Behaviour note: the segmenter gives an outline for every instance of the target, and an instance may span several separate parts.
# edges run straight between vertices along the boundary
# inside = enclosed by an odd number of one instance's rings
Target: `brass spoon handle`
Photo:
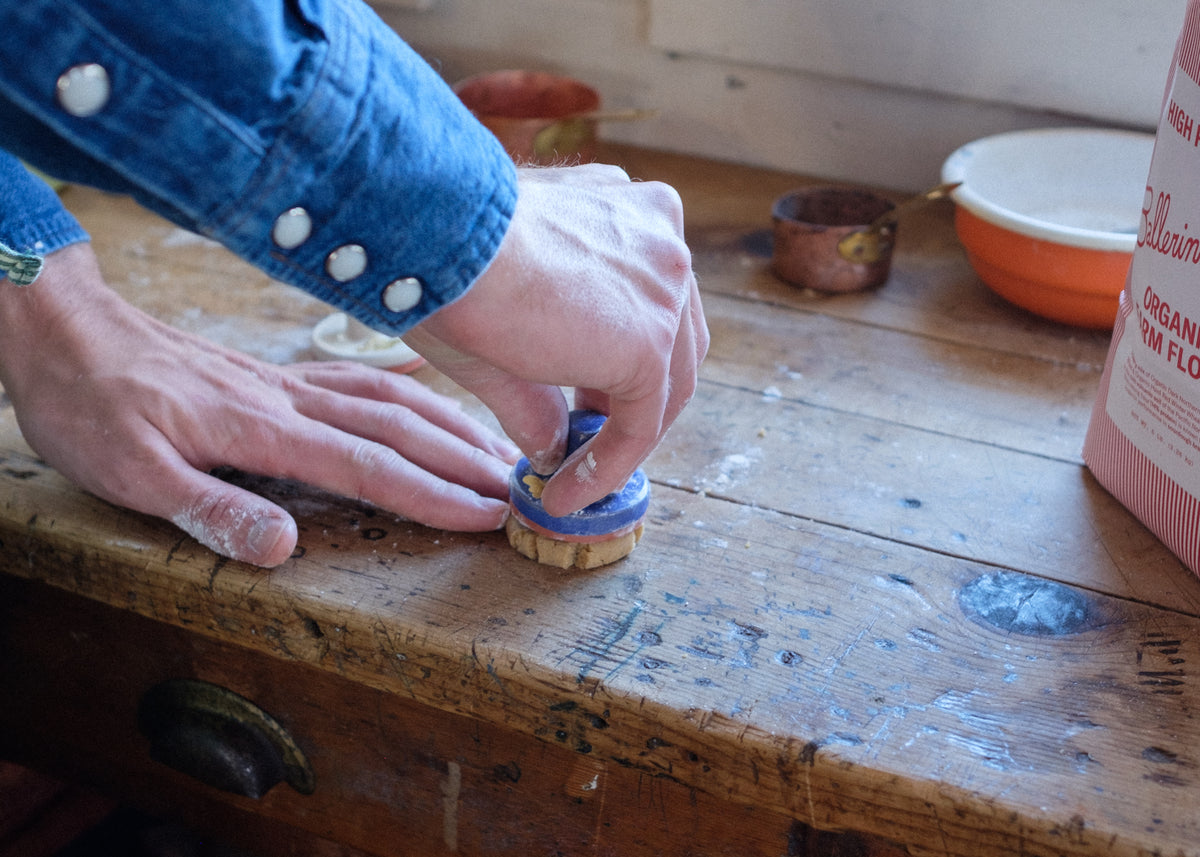
[[[931,202],[948,196],[954,190],[961,185],[961,181],[939,185],[901,203],[879,217],[874,221],[863,231],[876,232],[886,225],[896,222],[901,213]]]
[[[901,213],[916,207],[947,196],[962,183],[956,182],[939,185],[905,201],[881,215],[866,227],[847,235],[838,242],[839,254],[847,261],[864,264],[871,264],[882,259],[892,246],[892,237],[889,230],[897,221]]]
[[[599,122],[617,122],[640,121],[656,117],[660,111],[650,108],[630,108],[628,109],[602,109],[569,117],[573,119],[581,119]]]

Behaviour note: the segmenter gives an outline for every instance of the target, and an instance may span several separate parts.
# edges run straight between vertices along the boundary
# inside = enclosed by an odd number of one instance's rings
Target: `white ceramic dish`
[[[320,321],[312,331],[312,345],[323,358],[334,360],[350,360],[403,373],[411,371],[424,364],[424,359],[401,339],[371,330],[344,313],[332,313]]]
[[[963,183],[954,193],[955,201],[986,220],[1032,237],[1095,249],[1133,251],[1154,141],[1153,135],[1129,131],[1098,129],[1047,129],[1000,134],[975,141],[956,150],[943,165],[942,181]]]
[[[1137,235],[1154,141],[1153,135],[1120,130],[1092,129],[1047,129],[1006,133],[981,139],[957,149],[943,165],[942,180],[963,183],[952,193],[956,204],[956,228],[973,267],[988,286],[1011,302],[1054,320],[1097,328],[1111,326]]]

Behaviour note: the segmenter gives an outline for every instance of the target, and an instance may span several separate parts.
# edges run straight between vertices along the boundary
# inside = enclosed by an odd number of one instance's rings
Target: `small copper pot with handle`
[[[595,89],[575,79],[532,70],[502,70],[467,78],[454,86],[455,92],[481,123],[495,134],[513,159],[519,163],[547,165],[564,162],[589,162],[595,159],[597,136],[595,114],[600,106],[601,98]]]
[[[882,197],[865,190],[821,187],[796,190],[777,199],[773,208],[774,230],[773,271],[788,283],[826,292],[846,292],[875,287],[885,282],[889,273],[900,213],[950,195],[959,183],[950,183],[936,186],[897,205]]]
[[[777,276],[789,284],[824,292],[848,292],[875,287],[885,282],[890,272],[891,250],[878,258],[864,262],[846,258],[839,249],[839,243],[848,236],[860,233],[896,207],[890,200],[866,190],[818,186],[796,190],[779,197],[773,205],[773,244],[772,269]]]

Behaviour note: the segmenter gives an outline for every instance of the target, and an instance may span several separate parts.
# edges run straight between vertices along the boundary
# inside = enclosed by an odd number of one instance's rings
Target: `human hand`
[[[359,498],[429,526],[464,531],[498,529],[507,517],[507,477],[518,451],[462,412],[457,404],[407,377],[354,364],[321,363],[280,366],[264,363],[160,323],[129,305],[105,286],[89,244],[76,244],[48,256],[41,278],[25,290],[0,283],[0,382],[12,400],[26,441],[38,454],[76,484],[111,502],[173,521],[200,542],[226,556],[270,568],[292,554],[297,540],[297,525],[286,511],[264,498],[211,476],[209,470],[224,465],[263,475],[295,479],[346,496]]]
[[[657,444],[694,393],[698,368],[709,342],[689,250],[684,242],[682,206],[674,189],[656,182],[632,182],[617,166],[587,165],[578,167],[521,169],[518,202],[509,231],[494,261],[464,297],[434,314],[405,336],[406,342],[489,406],[507,432],[527,454],[536,472],[547,473],[560,468],[541,493],[545,509],[554,516],[568,514],[619,488]],[[560,386],[575,387],[575,405],[609,415],[600,433],[563,465],[568,415]]]

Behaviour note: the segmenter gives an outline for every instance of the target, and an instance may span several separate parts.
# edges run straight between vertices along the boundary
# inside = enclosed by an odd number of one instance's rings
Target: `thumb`
[[[173,504],[178,511],[162,515],[203,545],[228,558],[268,568],[279,565],[291,556],[297,543],[298,533],[295,521],[285,510],[262,497],[198,471],[192,471],[192,476],[177,487],[177,496],[183,497],[185,502]]]

